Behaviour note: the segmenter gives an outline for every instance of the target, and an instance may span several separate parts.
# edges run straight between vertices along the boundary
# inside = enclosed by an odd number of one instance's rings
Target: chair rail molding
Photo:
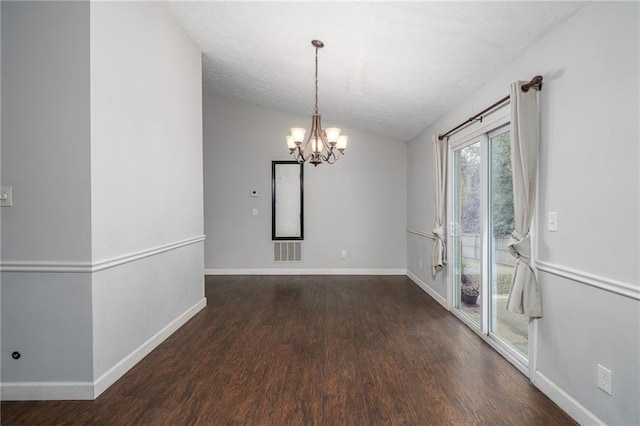
[[[92,262],[88,261],[42,261],[38,260],[32,261],[3,261],[0,265],[0,272],[21,272],[44,273],[92,273],[97,272],[153,256],[169,251],[204,241],[206,237],[205,235],[199,235],[169,243],[122,255]]]
[[[591,286],[596,288],[616,294],[636,300],[640,300],[640,286],[630,284],[604,277],[599,276],[572,268],[557,264],[540,260],[536,260],[535,265],[539,271],[549,273],[564,278]]]

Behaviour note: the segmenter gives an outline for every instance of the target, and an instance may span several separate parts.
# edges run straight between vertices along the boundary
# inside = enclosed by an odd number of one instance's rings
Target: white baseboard
[[[196,314],[206,306],[206,297],[198,302],[166,326],[136,349],[115,365],[94,382],[94,398],[96,398],[109,387],[140,361],[167,338],[177,330]]]
[[[243,269],[218,269],[204,268],[205,275],[406,275],[407,271],[404,269],[359,269],[355,268],[351,269],[320,269],[286,268]]]
[[[94,400],[94,384],[91,382],[4,382],[1,384],[0,397],[1,401],[25,401],[48,400]]]
[[[124,358],[94,382],[4,382],[0,384],[0,400],[7,401],[50,400],[92,400],[96,398],[173,333],[183,325],[197,313],[206,306],[206,298],[203,298]]]
[[[409,271],[406,271],[406,275],[416,284],[431,297],[444,307],[445,309],[450,310],[449,304],[447,302],[446,298],[443,297],[431,287],[415,275]]]
[[[534,376],[532,382],[535,386],[561,408],[570,416],[581,425],[605,425],[605,423],[588,410],[572,397],[543,374],[537,371]]]

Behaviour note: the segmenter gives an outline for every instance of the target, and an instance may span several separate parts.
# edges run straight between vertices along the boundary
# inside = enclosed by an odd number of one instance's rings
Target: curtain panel
[[[539,138],[539,124],[537,98],[537,90],[522,91],[520,87],[528,82],[516,82],[511,85],[511,145],[514,209],[515,228],[508,244],[508,249],[516,259],[507,306],[507,310],[533,318],[542,318],[542,309],[539,288],[531,262],[531,256],[532,252],[530,230],[535,200]]]
[[[433,158],[434,180],[434,189],[436,212],[435,226],[432,231],[435,237],[432,258],[432,275],[434,279],[438,273],[442,271],[447,262],[446,257],[445,229],[444,225],[445,205],[446,173],[447,164],[446,161],[446,140],[439,140],[437,135],[433,135]]]

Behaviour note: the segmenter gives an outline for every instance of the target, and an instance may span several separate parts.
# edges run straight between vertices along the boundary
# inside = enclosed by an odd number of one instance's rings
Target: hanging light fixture
[[[321,118],[318,107],[318,49],[323,48],[325,43],[318,40],[314,40],[310,43],[315,47],[315,111],[312,117],[311,129],[305,143],[303,145],[306,129],[302,128],[291,128],[291,135],[286,136],[287,145],[291,154],[299,163],[303,163],[307,161],[316,166],[324,162],[331,164],[335,163],[343,154],[347,146],[348,136],[344,135],[340,135],[342,129],[338,128],[328,128],[323,130],[321,124]]]

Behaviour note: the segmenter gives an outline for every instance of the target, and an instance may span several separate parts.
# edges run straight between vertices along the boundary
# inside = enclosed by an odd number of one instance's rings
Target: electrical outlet
[[[602,365],[598,364],[597,369],[598,367],[597,374],[597,387],[607,394],[612,395],[612,372],[608,369]]]

